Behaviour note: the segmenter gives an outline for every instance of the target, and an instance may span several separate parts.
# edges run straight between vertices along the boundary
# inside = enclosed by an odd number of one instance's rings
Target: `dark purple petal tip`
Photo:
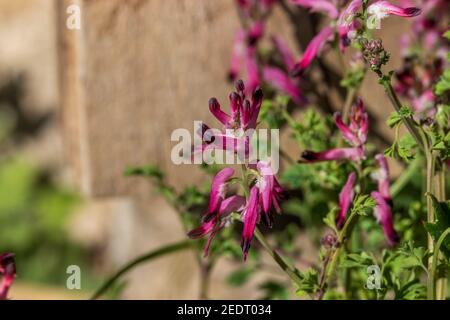
[[[409,7],[404,9],[405,14],[411,17],[417,16],[421,14],[421,9],[416,7]]]

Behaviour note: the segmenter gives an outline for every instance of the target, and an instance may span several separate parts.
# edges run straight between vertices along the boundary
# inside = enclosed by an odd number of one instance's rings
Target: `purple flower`
[[[224,168],[216,174],[216,175],[213,179],[211,188],[209,205],[209,209],[205,220],[208,221],[210,216],[216,214],[218,209],[220,208],[221,204],[225,197],[226,193],[226,184],[229,179],[234,175],[234,169],[230,168]]]
[[[295,64],[295,60],[289,48],[285,42],[282,38],[278,36],[272,37],[272,41],[276,49],[281,56],[284,67],[284,69],[278,67],[268,66],[264,66],[262,69],[262,76],[264,81],[268,83],[275,88],[286,94],[297,104],[304,104],[306,100],[303,96],[299,88],[298,81],[291,79],[289,75],[290,71],[294,68]]]
[[[354,186],[356,178],[356,175],[353,171],[348,177],[346,182],[339,195],[339,203],[340,211],[338,216],[336,220],[336,225],[338,229],[342,228],[345,222],[346,216],[354,197]]]
[[[370,194],[376,202],[376,206],[374,210],[374,214],[378,221],[382,226],[385,236],[390,246],[394,246],[399,242],[399,238],[393,226],[393,219],[392,215],[391,206],[389,202],[382,196],[380,192],[375,191]]]
[[[334,19],[338,17],[338,10],[335,4],[330,1],[326,0],[291,0],[292,3],[303,7],[309,8],[311,12],[322,12],[326,14],[331,18]]]
[[[334,115],[336,125],[340,131],[343,137],[352,147],[350,148],[335,148],[320,152],[316,152],[307,150],[302,153],[302,158],[310,162],[328,161],[337,160],[344,160],[359,161],[365,158],[365,144],[367,140],[368,126],[368,116],[364,109],[363,101],[357,98],[357,103],[353,107],[350,113],[349,118],[350,120],[348,125],[344,124],[339,112]]]
[[[358,161],[365,158],[365,154],[363,148],[334,148],[324,151],[320,152],[316,152],[307,150],[302,153],[302,158],[309,162],[320,162],[324,161],[345,160]]]
[[[241,245],[243,252],[244,260],[246,260],[253,236],[256,225],[259,218],[260,211],[259,200],[259,195],[258,188],[254,186],[251,188],[248,202],[245,210],[243,213],[243,217],[244,225],[242,235]]]
[[[291,97],[296,104],[300,104],[304,103],[304,99],[301,94],[301,92],[297,85],[292,80],[285,71],[279,68],[275,67],[263,67],[263,79],[277,89]]]
[[[7,298],[8,292],[14,280],[16,272],[14,254],[10,253],[4,253],[0,255],[0,273],[2,276],[0,286],[0,300],[6,300]]]
[[[334,31],[332,27],[326,27],[321,30],[319,34],[318,34],[311,40],[306,49],[299,63],[295,65],[292,71],[292,76],[296,77],[302,75],[304,71],[308,68],[311,63],[320,53],[325,44],[332,39],[334,35]]]
[[[237,195],[233,195],[221,201],[219,208],[213,216],[208,220],[204,220],[201,226],[192,230],[188,234],[188,236],[193,239],[197,239],[209,235],[208,240],[205,246],[204,251],[205,258],[208,254],[211,243],[216,234],[224,227],[227,225],[229,215],[234,212],[240,213],[245,207],[245,197]]]
[[[373,26],[377,26],[377,23],[390,15],[394,15],[404,17],[415,17],[421,13],[421,9],[415,7],[411,7],[403,8],[392,4],[388,1],[378,1],[368,6],[367,12],[369,16],[367,22]]]
[[[334,118],[335,118],[335,122],[345,140],[351,145],[355,147],[359,147],[365,144],[367,139],[368,127],[368,116],[364,109],[364,105],[361,99],[357,99],[356,105],[354,105],[350,113],[349,117],[350,121],[349,125],[344,124],[341,117],[340,113],[335,113]]]
[[[279,213],[281,212],[279,202],[283,196],[284,191],[279,183],[276,178],[271,167],[270,163],[263,161],[259,161],[257,164],[257,171],[261,174],[257,181],[256,185],[259,191],[260,208],[264,218],[264,222],[267,226],[271,227],[273,223],[273,218],[274,212]]]
[[[392,207],[392,200],[390,192],[389,171],[388,165],[386,159],[383,154],[379,154],[375,156],[375,158],[379,167],[378,171],[373,174],[373,178],[378,182],[378,191],[371,192],[371,195],[376,202],[376,206],[374,210],[374,214],[378,221],[382,226],[385,236],[390,246],[393,246],[398,243],[399,238],[393,226]]]

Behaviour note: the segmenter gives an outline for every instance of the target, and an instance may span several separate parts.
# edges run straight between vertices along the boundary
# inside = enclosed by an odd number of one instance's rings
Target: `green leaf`
[[[126,169],[124,174],[127,176],[142,176],[155,178],[159,180],[161,180],[164,178],[164,174],[157,166],[153,165],[146,165],[148,166],[138,167],[131,167]]]
[[[366,216],[370,210],[374,208],[376,204],[375,200],[368,195],[364,195],[358,194],[355,198],[354,202],[353,200],[352,214],[354,213],[360,215]]]
[[[435,211],[436,221],[433,223],[425,223],[425,227],[433,239],[435,243],[436,243],[441,235],[446,229],[450,228],[450,208],[448,202],[439,202],[434,195],[430,194],[426,194],[431,198],[433,203],[433,207]],[[446,237],[442,244],[440,249],[445,255],[448,259],[450,256],[450,237]]]
[[[310,268],[306,272],[302,273],[302,280],[301,284],[296,291],[297,296],[301,297],[309,294],[313,294],[317,292],[318,289],[319,291],[319,279],[318,272],[315,270]]]
[[[237,287],[242,285],[246,283],[249,279],[254,271],[254,269],[252,268],[247,267],[243,267],[231,273],[226,279],[227,283],[231,285],[231,286],[235,286]]]
[[[450,70],[446,69],[436,84],[434,90],[435,94],[439,96],[443,95],[446,92],[450,90]]]

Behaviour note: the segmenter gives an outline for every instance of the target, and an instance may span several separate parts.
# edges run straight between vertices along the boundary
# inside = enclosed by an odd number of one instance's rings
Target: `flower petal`
[[[340,212],[337,218],[336,225],[338,229],[340,229],[344,226],[346,216],[349,209],[354,196],[354,184],[356,179],[356,175],[353,171],[348,177],[348,178],[346,182],[339,195],[339,202]]]
[[[299,89],[297,85],[286,75],[284,71],[278,68],[274,67],[263,67],[263,77],[265,81],[269,83],[274,87],[278,89],[284,93],[290,96],[295,103],[299,104],[303,102],[303,100]]]
[[[247,207],[243,215],[244,226],[243,229],[241,245],[243,251],[244,259],[246,260],[251,243],[258,218],[259,213],[258,204],[258,189],[255,187],[253,187],[250,192],[249,200],[248,201]]]

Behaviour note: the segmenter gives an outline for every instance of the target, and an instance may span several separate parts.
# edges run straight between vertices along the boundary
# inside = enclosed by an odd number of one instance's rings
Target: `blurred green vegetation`
[[[17,76],[2,82],[0,86],[0,252],[12,252],[16,254],[17,274],[17,280],[42,283],[65,287],[67,277],[66,270],[69,265],[78,265],[82,271],[82,289],[90,289],[97,284],[90,271],[90,254],[88,249],[80,246],[69,239],[67,231],[67,224],[71,215],[82,200],[79,195],[61,186],[53,179],[55,175],[55,168],[43,168],[34,164],[32,160],[22,155],[21,148],[24,142],[33,143],[52,118],[52,114],[30,114],[22,102],[24,84],[23,77]]]

